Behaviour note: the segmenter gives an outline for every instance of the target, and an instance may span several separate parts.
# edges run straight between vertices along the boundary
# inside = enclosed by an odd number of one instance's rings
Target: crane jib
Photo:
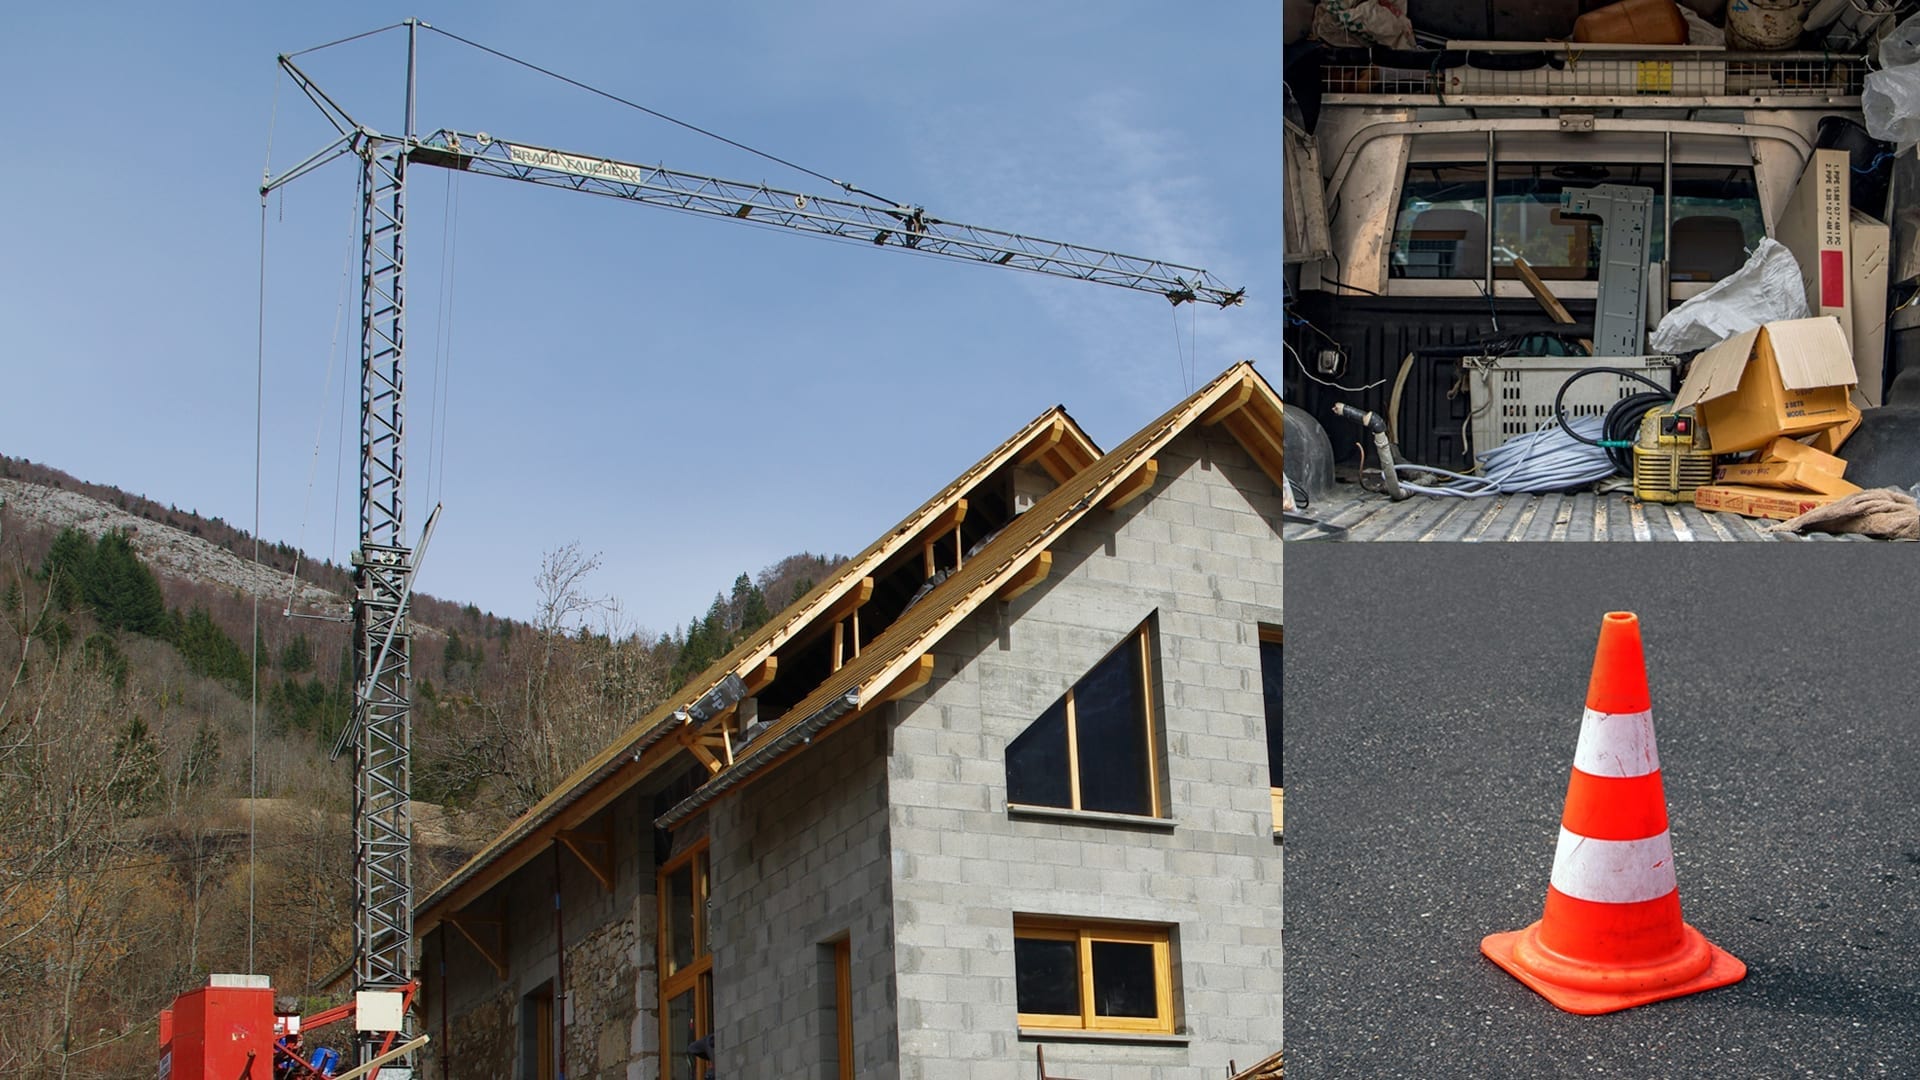
[[[497,139],[487,135],[443,130],[408,144],[406,158],[415,163],[565,188],[706,215],[731,218],[1040,273],[1158,293],[1176,304],[1200,300],[1223,307],[1241,304],[1246,293],[1220,285],[1205,269],[1042,239],[930,217],[918,206],[884,205],[805,193]]]

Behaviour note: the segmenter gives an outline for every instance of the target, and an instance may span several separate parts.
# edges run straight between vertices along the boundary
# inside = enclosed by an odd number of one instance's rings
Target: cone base
[[[1690,925],[1682,925],[1688,941],[1684,952],[1703,951],[1707,956],[1703,968],[1687,962],[1683,967],[1698,972],[1672,978],[1674,963],[1637,971],[1596,971],[1586,982],[1614,983],[1600,988],[1570,986],[1547,977],[1531,959],[1542,949],[1533,938],[1541,925],[1537,922],[1522,930],[1485,936],[1480,951],[1499,966],[1562,1010],[1579,1015],[1600,1015],[1729,985],[1743,979],[1746,973],[1746,964],[1707,940]]]

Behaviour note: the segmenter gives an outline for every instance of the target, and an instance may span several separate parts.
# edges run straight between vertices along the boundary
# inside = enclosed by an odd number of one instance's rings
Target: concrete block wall
[[[715,992],[716,1071],[719,1076],[831,1080],[834,1036],[830,1013],[832,966],[826,943],[844,934],[850,940],[856,1074],[866,1080],[888,1080],[897,1075],[887,826],[884,716],[867,716],[806,751],[800,761],[775,771],[709,810]]]
[[[1282,623],[1280,493],[1230,436],[1202,429],[1182,436],[1163,453],[1153,490],[1116,512],[1094,511],[1055,547],[1051,578],[1011,604],[991,604],[972,615],[937,651],[935,680],[900,705],[887,760],[902,1080],[1023,1080],[1034,1075],[1034,1041],[1045,1043],[1049,1069],[1087,1080],[1151,1077],[1219,1080],[1231,1061],[1249,1065],[1278,1049],[1281,1025],[1281,854],[1272,839],[1258,647],[1259,627]],[[1091,821],[1032,820],[1007,813],[1004,747],[1129,632],[1152,614],[1158,622],[1155,667],[1164,799],[1172,830]],[[1177,1041],[1172,1044],[1020,1037],[1016,1015],[1012,923],[1015,912],[1171,924]]]

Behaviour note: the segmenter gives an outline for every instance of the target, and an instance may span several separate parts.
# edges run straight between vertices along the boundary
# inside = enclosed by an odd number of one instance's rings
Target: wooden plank
[[[1514,262],[1515,268],[1525,286],[1557,324],[1572,324],[1575,320],[1545,283],[1523,258],[1515,257]]]
[[[1250,401],[1253,395],[1252,375],[1243,375],[1239,381],[1200,416],[1199,421],[1203,426],[1216,424],[1238,411]]]
[[[1046,579],[1050,571],[1052,559],[1052,551],[1043,551],[1024,567],[1008,578],[996,596],[997,600],[1008,601],[1016,598]]]
[[[1516,256],[1514,265],[1522,281],[1530,292],[1556,323],[1564,325],[1574,324],[1575,320],[1546,284],[1525,260]],[[1580,342],[1592,353],[1592,341],[1584,338]]]
[[[585,833],[573,830],[562,830],[556,836],[557,841],[575,856],[593,875],[605,892],[613,892],[610,860],[611,848],[611,838],[604,834]],[[599,857],[589,855],[584,848],[597,847],[602,850]]]
[[[1100,506],[1107,510],[1117,510],[1123,507],[1151,488],[1157,477],[1158,469],[1157,459],[1149,459],[1112,490]]]
[[[777,678],[778,657],[770,654],[747,672],[743,680],[746,696],[756,696]]]
[[[442,921],[453,928],[495,969],[497,977],[504,980],[506,969],[504,960],[486,947],[465,924],[471,922],[477,925],[489,925],[493,927],[497,938],[503,939],[504,933],[500,920],[482,919],[459,915],[448,915]],[[504,952],[504,940],[497,942],[498,951]]]
[[[427,1044],[429,1040],[428,1035],[421,1035],[373,1059],[365,1064],[342,1073],[336,1074],[333,1080],[356,1080],[360,1077],[368,1075],[383,1066]]]

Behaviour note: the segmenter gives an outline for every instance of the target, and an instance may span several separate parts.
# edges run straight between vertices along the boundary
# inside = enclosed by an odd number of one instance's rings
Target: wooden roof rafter
[[[990,598],[1010,599],[1044,581],[1051,563],[1051,544],[1098,505],[1121,504],[1149,489],[1158,470],[1156,455],[1182,433],[1198,425],[1228,423],[1242,412],[1261,419],[1233,421],[1229,429],[1276,485],[1284,484],[1277,433],[1282,423],[1279,398],[1248,362],[1231,368],[1019,516],[986,547],[870,643],[864,654],[833,673],[825,682],[756,737],[755,749],[743,763],[749,768],[728,770],[657,820],[669,827],[702,807],[864,713],[949,632]],[[826,727],[804,734],[829,716]]]
[[[448,910],[458,910],[547,848],[556,829],[579,824],[635,782],[676,755],[692,752],[670,736],[686,722],[686,710],[729,678],[738,675],[748,695],[759,695],[779,676],[778,652],[792,641],[845,619],[871,598],[873,574],[901,552],[920,553],[916,540],[1009,463],[1028,455],[1038,441],[1046,444],[1040,455],[1054,462],[1050,471],[1095,459],[1100,450],[1063,409],[1055,405],[1034,418],[799,600],[788,607],[578,769],[457,870],[416,907],[416,934],[428,932]],[[710,731],[704,748],[724,764],[726,746],[715,746]]]

